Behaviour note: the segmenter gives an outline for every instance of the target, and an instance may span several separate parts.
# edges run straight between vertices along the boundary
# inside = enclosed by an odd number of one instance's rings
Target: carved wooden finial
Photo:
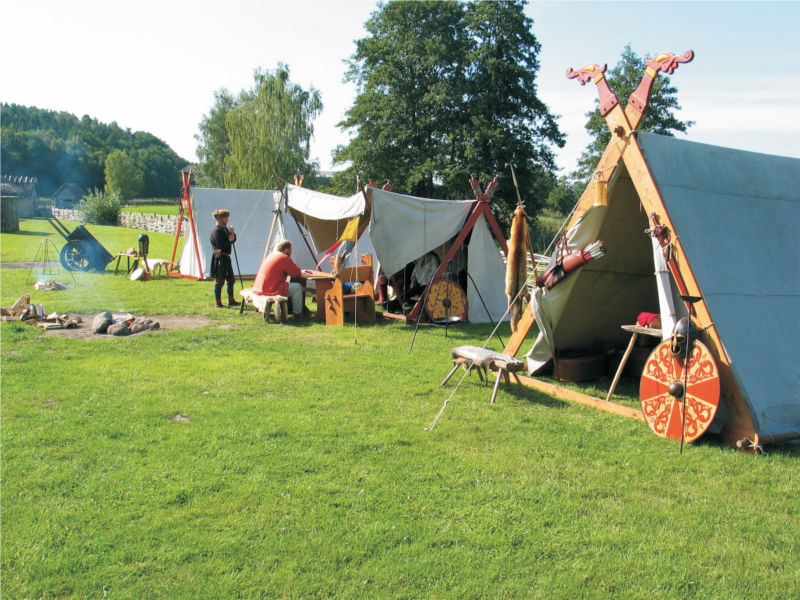
[[[589,64],[577,71],[569,68],[566,73],[567,78],[573,79],[577,78],[581,85],[585,85],[589,81],[599,77],[603,77],[607,69],[607,64],[602,66],[595,64]]]
[[[600,66],[596,64],[588,64],[578,71],[568,69],[566,73],[567,78],[576,79],[583,85],[591,79],[597,86],[598,90],[601,116],[606,116],[619,102],[617,96],[612,92],[604,75],[607,69],[607,65]]]
[[[646,59],[645,65],[657,72],[661,71],[672,74],[679,64],[691,62],[694,58],[694,54],[692,50],[688,50],[682,55],[676,55],[672,53],[661,53],[652,59]]]
[[[629,104],[633,106],[639,113],[643,113],[648,103],[653,83],[659,72],[663,72],[671,74],[675,71],[679,64],[689,62],[694,58],[694,54],[692,50],[688,50],[684,55],[676,55],[672,53],[660,53],[654,58],[649,58],[645,60],[645,73],[639,85],[629,99]]]

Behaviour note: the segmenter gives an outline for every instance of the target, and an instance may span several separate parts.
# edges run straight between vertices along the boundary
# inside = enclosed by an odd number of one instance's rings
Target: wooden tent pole
[[[279,187],[283,201],[286,207],[287,212],[291,215],[294,220],[303,239],[310,254],[314,259],[316,261],[317,254],[312,248],[300,224],[294,214],[288,210],[288,198],[284,195],[283,188],[284,187],[280,187],[280,183],[274,172],[270,166],[271,173],[274,180]]]
[[[182,184],[182,191],[181,198],[179,202],[179,220],[177,225],[175,238],[171,257],[167,272],[171,274],[174,269],[175,259],[176,254],[183,221],[184,221],[184,201],[188,204],[190,179],[192,170],[189,169],[188,177],[183,170],[180,171]]]

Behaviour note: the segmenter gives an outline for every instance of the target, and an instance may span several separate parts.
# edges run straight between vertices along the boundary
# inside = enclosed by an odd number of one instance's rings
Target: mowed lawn
[[[439,386],[450,367],[450,348],[461,344],[484,345],[492,325],[467,325],[446,330],[423,325],[418,329],[390,320],[341,328],[312,324],[268,325],[252,311],[213,309],[212,284],[171,277],[133,282],[113,273],[113,262],[105,273],[76,273],[73,290],[41,292],[32,289],[30,270],[1,268],[0,305],[8,306],[26,292],[49,312],[129,311],[136,315],[207,316],[210,326],[154,332],[130,338],[67,340],[22,323],[6,322],[0,328],[0,360],[2,365],[0,535],[2,599],[49,598],[529,598],[800,599],[800,445],[772,447],[762,456],[744,455],[705,438],[684,448],[652,435],[646,424],[555,399],[529,389],[501,384],[496,404],[490,405],[491,386],[481,386],[475,374],[464,380],[433,431],[425,430],[461,377]],[[0,235],[2,262],[31,260],[46,238],[64,244],[44,220],[24,220],[19,233]],[[89,229],[112,254],[135,244],[140,231],[91,225]],[[151,233],[151,257],[169,258],[174,238]],[[626,382],[624,403],[635,404],[635,382]],[[592,383],[592,389],[608,389],[608,379]],[[499,351],[503,344],[495,337],[488,346]]]

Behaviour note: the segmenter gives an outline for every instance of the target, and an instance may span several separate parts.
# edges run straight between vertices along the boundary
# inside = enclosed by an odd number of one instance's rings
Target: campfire
[[[56,329],[69,329],[82,327],[84,322],[83,317],[79,315],[59,314],[55,312],[48,314],[43,305],[32,303],[30,295],[26,294],[20,297],[10,308],[0,308],[0,312],[4,321],[21,321],[41,327],[45,331]],[[109,311],[103,311],[94,317],[90,326],[92,333],[119,336],[125,336],[147,331],[160,329],[160,323],[146,317],[135,317],[131,313],[113,314]]]
[[[160,328],[160,323],[146,317],[135,317],[129,313],[113,315],[110,311],[105,311],[95,316],[92,323],[92,332],[99,334],[105,334],[119,336],[124,336],[139,333],[143,331],[156,330]]]

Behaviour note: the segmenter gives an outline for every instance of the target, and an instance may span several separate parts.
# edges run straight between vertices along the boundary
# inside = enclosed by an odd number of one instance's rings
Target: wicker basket
[[[628,377],[639,378],[643,372],[646,362],[654,348],[652,347],[634,347],[625,366],[623,376]]]
[[[605,351],[595,350],[584,350],[580,351],[571,351],[558,356],[554,361],[554,378],[560,381],[574,382],[595,380],[607,375],[607,357]]]

